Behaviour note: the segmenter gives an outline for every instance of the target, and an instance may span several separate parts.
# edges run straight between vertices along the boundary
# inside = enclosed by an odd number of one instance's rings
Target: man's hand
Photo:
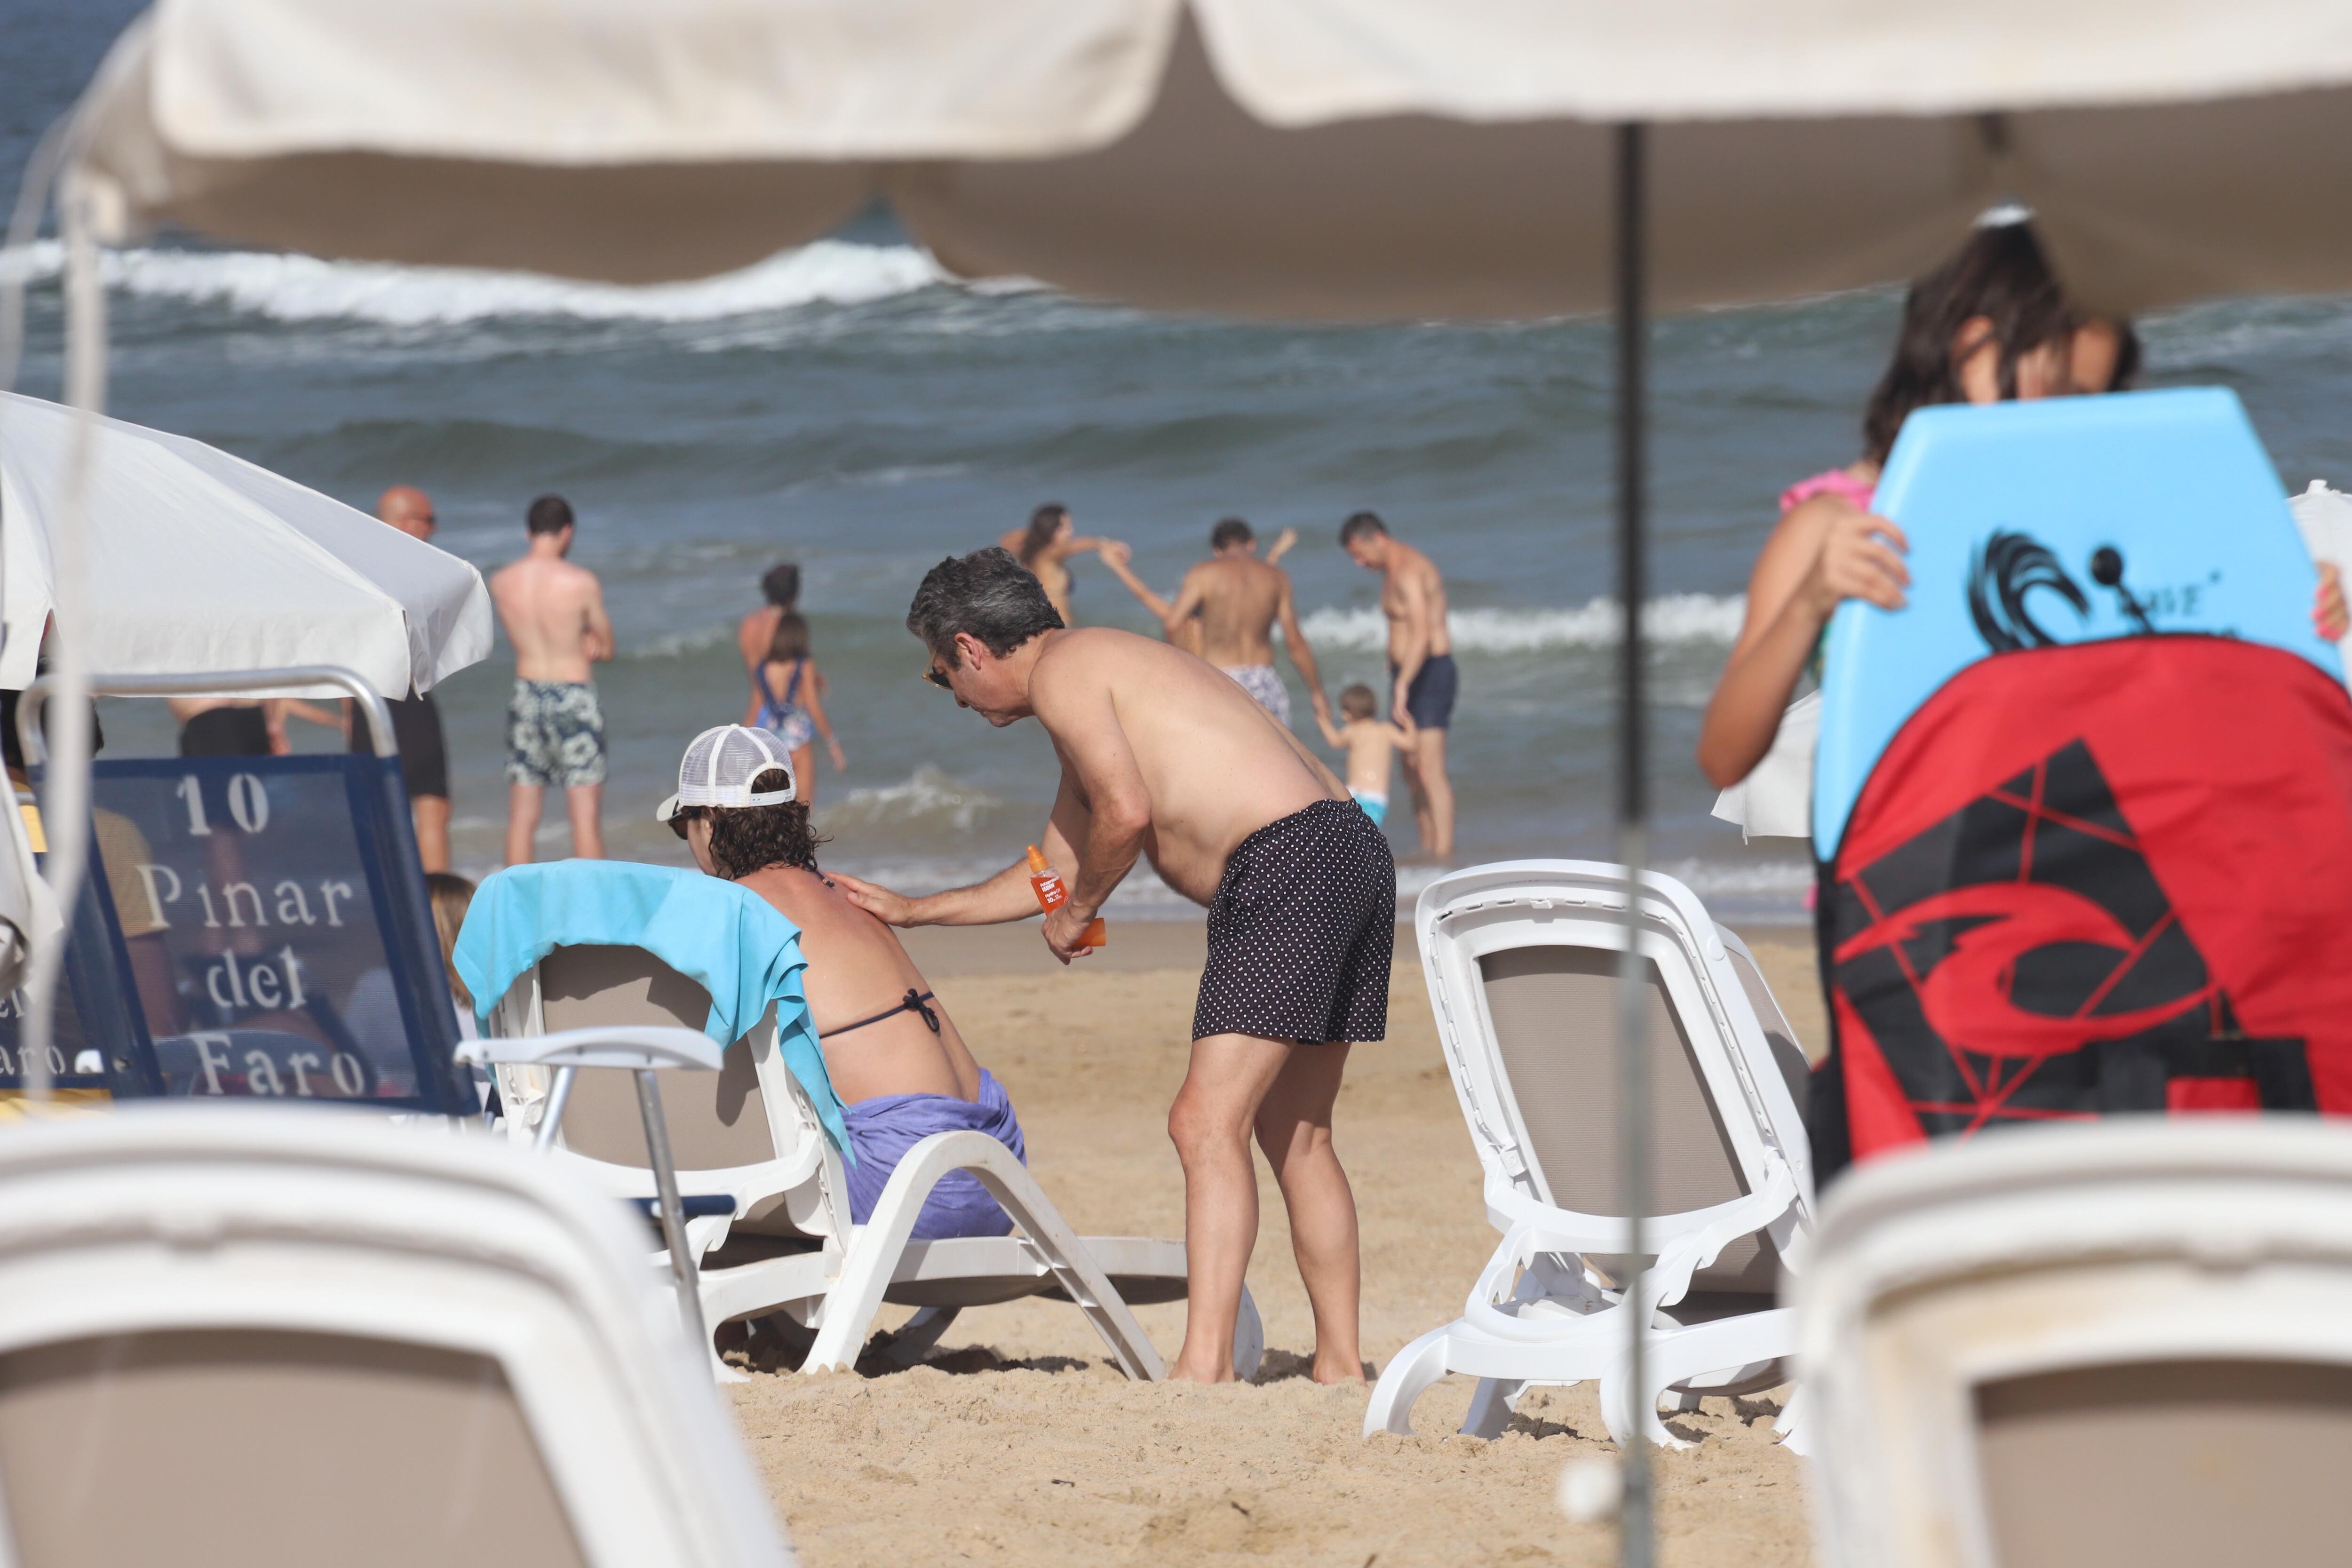
[[[1066,965],[1076,958],[1085,956],[1094,951],[1079,942],[1094,917],[1076,912],[1076,907],[1066,900],[1045,917],[1043,933],[1049,949]]]
[[[854,904],[892,927],[905,927],[915,923],[916,901],[886,888],[836,871],[825,874]]]

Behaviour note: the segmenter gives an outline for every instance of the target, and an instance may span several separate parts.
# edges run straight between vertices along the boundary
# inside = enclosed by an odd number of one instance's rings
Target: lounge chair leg
[[[1265,1341],[1262,1320],[1245,1284],[1241,1293],[1233,1348],[1233,1365],[1237,1379],[1246,1383],[1255,1376],[1263,1362]]]
[[[1678,1391],[1670,1391],[1676,1393],[1675,1414],[1699,1413],[1703,1408],[1703,1395],[1696,1390],[1685,1388]]]
[[[1423,1393],[1446,1374],[1447,1342],[1454,1325],[1449,1324],[1422,1335],[1394,1356],[1378,1381],[1367,1408],[1362,1435],[1367,1437],[1381,1431],[1412,1436],[1412,1408]]]
[[[921,1308],[896,1331],[886,1359],[903,1368],[911,1368],[925,1360],[947,1330],[960,1315],[961,1308],[935,1306]]]
[[[1773,1429],[1781,1436],[1783,1447],[1801,1456],[1811,1456],[1814,1450],[1811,1442],[1807,1390],[1800,1386],[1794,1388]]]
[[[1491,1440],[1502,1434],[1517,1399],[1528,1386],[1527,1383],[1484,1377],[1479,1383],[1459,1434]]]

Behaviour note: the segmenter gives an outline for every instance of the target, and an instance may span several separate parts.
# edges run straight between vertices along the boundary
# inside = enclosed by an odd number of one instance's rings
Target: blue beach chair
[[[69,948],[74,962],[101,975],[110,958],[133,1016],[117,1037],[131,1068],[109,1072],[112,1093],[342,1101],[395,1112],[466,1115],[480,1110],[469,1078],[454,1062],[458,1024],[433,925],[392,728],[378,696],[351,672],[320,668],[194,677],[99,679],[99,691],[129,697],[340,686],[362,705],[378,751],[373,754],[100,760],[91,768],[96,874]],[[28,689],[19,710],[19,734],[37,780],[44,758],[38,721],[48,682]]]

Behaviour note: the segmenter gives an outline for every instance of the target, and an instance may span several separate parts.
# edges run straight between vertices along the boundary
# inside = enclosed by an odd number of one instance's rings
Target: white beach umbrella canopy
[[[60,636],[79,637],[92,668],[112,675],[174,675],[330,665],[352,668],[389,699],[424,689],[487,656],[492,642],[491,607],[478,571],[467,563],[328,497],[194,439],[101,417],[96,433],[81,532],[90,593],[76,618],[59,618]],[[0,646],[0,687],[19,690],[34,681],[44,626],[57,606],[53,537],[65,520],[68,458],[76,411],[24,395],[0,394],[0,587],[5,589],[6,637]]]
[[[1997,201],[2027,203],[2076,295],[2116,311],[2221,293],[2337,289],[2352,273],[2352,7],[2302,0],[1984,0],[1961,7],[1933,0],[164,0],[126,34],[86,98],[79,165],[100,239],[121,242],[158,223],[322,255],[523,268],[632,283],[711,274],[824,234],[880,194],[951,270],[1032,278],[1142,305],[1297,317],[1527,316],[1601,308],[1610,301],[1611,125],[1649,123],[1649,286],[1658,308],[1759,300],[1909,278],[1942,257],[1974,214]]]

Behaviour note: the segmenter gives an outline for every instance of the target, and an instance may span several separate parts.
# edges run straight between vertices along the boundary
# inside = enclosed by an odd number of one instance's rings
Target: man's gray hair
[[[1041,634],[1065,626],[1036,577],[1008,550],[993,545],[961,557],[945,559],[926,574],[910,605],[906,626],[937,657],[952,659],[958,634],[971,636],[1000,658]]]

